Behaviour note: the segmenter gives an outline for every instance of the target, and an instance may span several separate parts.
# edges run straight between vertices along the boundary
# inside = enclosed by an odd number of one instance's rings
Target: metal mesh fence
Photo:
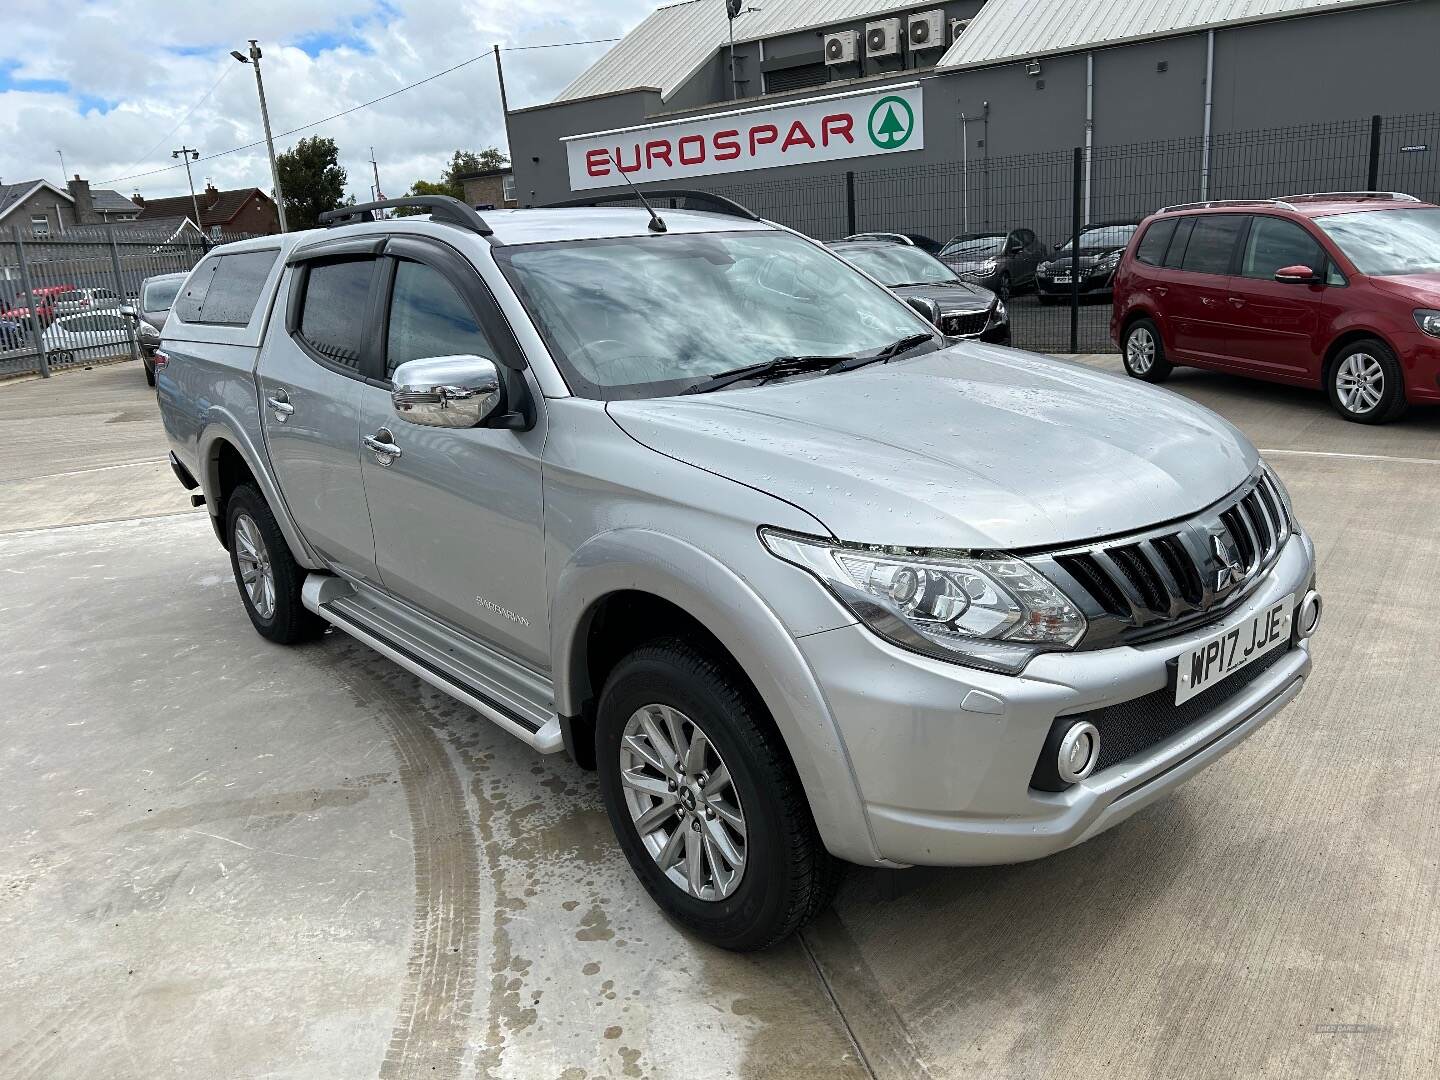
[[[1019,347],[1056,352],[1109,352],[1109,272],[1091,273],[1090,227],[1136,222],[1163,206],[1205,199],[1254,199],[1317,191],[1396,190],[1440,202],[1440,113],[1376,117],[1214,135],[1207,141],[1199,137],[1066,151],[856,171],[814,180],[716,181],[703,187],[742,203],[763,216],[825,241],[870,230],[911,234],[943,244],[965,235],[995,234],[998,249],[1018,233],[1033,234],[1044,254],[1037,265],[1051,264],[1051,288],[1041,289],[1034,253],[1019,261],[1002,257],[993,271],[968,265],[959,275],[1010,291],[1013,341]],[[1069,270],[1080,270],[1078,282],[1064,278],[1077,230],[1082,257]]]
[[[70,226],[62,236],[28,237],[18,225],[0,234],[0,378],[127,357],[137,358],[152,345],[137,334],[137,320],[122,314],[122,308],[139,310],[144,304],[143,282],[156,276],[188,272],[214,244],[242,238],[239,234],[204,240],[190,232],[178,238],[117,226]]]

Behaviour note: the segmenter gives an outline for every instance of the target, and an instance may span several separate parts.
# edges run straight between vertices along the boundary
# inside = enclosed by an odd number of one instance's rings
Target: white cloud
[[[505,145],[494,65],[489,57],[369,108],[282,139],[279,133],[346,109],[489,51],[494,43],[512,46],[617,37],[643,18],[656,3],[629,4],[614,0],[525,0],[519,5],[492,0],[262,0],[193,2],[150,0],[9,0],[0,45],[0,181],[60,178],[57,148],[63,151],[68,172],[129,194],[137,190],[151,198],[185,193],[184,169],[118,180],[174,164],[169,152],[182,144],[200,149],[202,157],[262,139],[253,73],[228,55],[254,35],[264,50],[262,68],[278,151],[313,133],[336,139],[353,193],[363,201],[370,193],[370,146],[374,146],[386,194],[399,194],[416,178],[436,179],[453,150]],[[549,100],[609,46],[578,46],[504,53],[506,83],[512,109]],[[264,146],[194,164],[197,188],[209,176],[218,187],[271,186]],[[163,138],[222,75],[218,88],[169,138]]]

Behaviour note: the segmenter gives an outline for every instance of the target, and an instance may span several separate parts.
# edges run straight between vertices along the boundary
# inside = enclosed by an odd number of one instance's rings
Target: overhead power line
[[[228,65],[224,65],[220,75],[206,92],[191,107],[172,128],[163,135],[150,147],[135,159],[135,165],[147,159],[177,131],[189,119],[192,114],[212,96],[215,91],[233,69]]]
[[[282,138],[299,133],[362,110],[453,73],[493,54],[493,50],[475,56],[392,91],[323,118],[278,133],[275,137]],[[562,42],[510,47],[501,46],[501,51],[520,51],[608,43],[620,40],[619,37],[570,42]],[[173,165],[101,181],[102,186],[166,173],[182,166]],[[265,145],[264,139],[203,156],[198,161],[208,161]],[[190,110],[198,108],[205,98]],[[206,97],[215,90],[213,86]]]

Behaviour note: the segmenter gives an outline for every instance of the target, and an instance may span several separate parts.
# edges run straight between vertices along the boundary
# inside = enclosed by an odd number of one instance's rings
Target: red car
[[[1111,332],[1131,376],[1151,382],[1163,382],[1175,366],[1195,366],[1326,390],[1340,416],[1360,423],[1382,423],[1399,417],[1409,403],[1440,403],[1440,208],[1394,191],[1297,195],[1273,200],[1207,202],[1166,208],[1146,219],[1124,253],[1115,280]]]
[[[49,324],[55,316],[53,305],[57,296],[75,289],[73,285],[36,287],[33,291],[36,307],[36,313],[42,323]],[[22,291],[16,294],[13,305],[0,310],[0,319],[4,319],[24,323],[28,321],[30,312],[26,293]]]

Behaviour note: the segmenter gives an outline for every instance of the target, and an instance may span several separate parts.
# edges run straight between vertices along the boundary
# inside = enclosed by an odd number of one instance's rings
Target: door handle
[[[374,435],[368,435],[363,437],[362,441],[366,448],[372,451],[378,464],[388,467],[395,460],[402,456],[402,450],[393,440],[393,436],[387,428],[382,428]]]
[[[266,403],[273,412],[275,421],[283,424],[289,416],[293,414],[295,408],[288,402],[288,394],[282,389],[277,389],[272,396],[268,397]]]
[[[1160,286],[1156,285],[1151,287],[1151,291],[1157,295],[1162,296],[1166,295],[1168,291],[1168,288],[1164,286]]]
[[[1230,297],[1228,302],[1237,308],[1242,308],[1246,302],[1243,298]]]

